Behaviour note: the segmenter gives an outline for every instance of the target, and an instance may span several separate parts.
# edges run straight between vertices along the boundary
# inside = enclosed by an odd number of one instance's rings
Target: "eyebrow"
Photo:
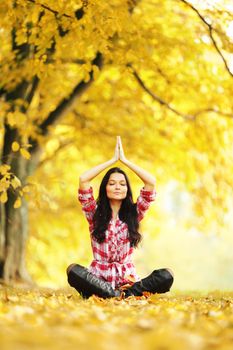
[[[109,182],[117,182],[117,180],[110,179]],[[121,180],[118,182],[122,182],[126,183],[126,180]]]

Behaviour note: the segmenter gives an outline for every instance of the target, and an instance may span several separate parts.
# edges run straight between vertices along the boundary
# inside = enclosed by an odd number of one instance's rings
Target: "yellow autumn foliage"
[[[20,208],[22,203],[21,198],[17,198],[17,199],[14,204],[14,207],[15,209]]]
[[[5,191],[1,193],[0,200],[1,203],[6,203],[8,199],[7,192]]]
[[[26,257],[27,268],[35,283],[34,287],[0,284],[0,348],[4,350],[50,349],[120,349],[139,348],[147,350],[232,350],[233,316],[232,230],[233,220],[233,151],[232,147],[233,133],[233,59],[232,1],[226,0],[146,0],[136,1],[110,0],[6,0],[0,2],[0,157],[0,268],[5,253],[11,255],[11,249],[3,250],[8,239],[3,233],[9,222],[6,214],[13,205],[17,220],[11,224],[16,228],[16,237],[21,234],[19,227],[27,227],[19,221],[19,212],[27,219],[27,205],[29,209],[29,235]],[[74,261],[88,267],[92,257],[88,227],[77,199],[78,177],[84,170],[112,158],[116,135],[121,135],[127,158],[148,170],[156,177],[157,198],[146,215],[140,228],[143,236],[143,242],[135,252],[135,263],[139,276],[144,277],[157,267],[170,267],[175,277],[171,291],[163,295],[147,295],[120,300],[116,298],[104,300],[95,296],[83,301],[78,293],[67,286],[66,267]],[[131,181],[135,201],[143,183],[131,172],[124,167]],[[103,174],[92,181],[95,197]]]
[[[12,148],[13,152],[17,152],[20,148],[20,147],[19,143],[15,142],[12,143]]]
[[[207,350],[213,348],[220,350],[230,350],[232,346],[232,321],[233,297],[232,293],[223,293],[215,292],[204,295],[197,293],[191,295],[187,294],[157,294],[147,297],[130,298],[123,300],[115,298],[105,300],[94,296],[87,300],[82,300],[78,294],[70,288],[57,290],[47,289],[24,289],[7,287],[0,289],[0,326],[1,347],[5,350],[23,350],[31,348],[48,350],[73,349],[92,349],[101,350],[110,347],[117,349],[141,348],[147,350],[157,349],[178,350]]]
[[[35,280],[42,284],[65,285],[65,267],[74,260],[86,265],[90,262],[91,254],[88,228],[77,202],[78,175],[87,169],[112,157],[116,135],[121,135],[127,157],[150,171],[157,179],[157,200],[142,224],[142,231],[145,235],[145,245],[137,260],[141,274],[145,274],[159,264],[174,265],[178,273],[178,286],[184,288],[184,281],[193,281],[193,286],[203,287],[203,281],[208,280],[208,288],[214,288],[220,278],[223,288],[230,288],[232,256],[222,242],[232,243],[229,232],[232,226],[233,164],[232,141],[233,137],[232,98],[232,9],[230,1],[181,1],[156,0],[128,1],[119,0],[108,2],[99,0],[81,1],[38,1],[8,0],[0,3],[0,35],[1,47],[0,58],[1,94],[0,139],[1,151],[4,147],[5,122],[10,130],[17,130],[17,140],[10,140],[15,146],[2,158],[2,162],[23,158],[24,164],[33,169],[33,160],[40,154],[42,159],[30,178],[20,180],[22,185],[17,187],[12,175],[14,171],[6,164],[0,166],[0,192],[5,202],[5,191],[11,188],[27,199],[29,207],[30,235],[27,257],[29,269]],[[85,88],[52,124],[54,114],[61,106],[63,101],[69,101],[76,88],[81,86]],[[190,271],[197,277],[203,260],[209,261],[211,279],[207,275],[208,267],[198,281],[191,277]],[[129,173],[136,199],[141,183],[133,174]],[[188,244],[193,238],[195,249],[187,256]],[[95,197],[98,193],[99,176],[93,183]],[[208,257],[217,254],[219,264],[205,257],[205,250]],[[167,252],[166,257],[154,248],[162,247]],[[40,150],[33,155],[33,142]],[[46,131],[42,128],[47,122],[50,127]],[[217,277],[212,270],[218,270]],[[188,268],[183,271],[183,264]]]
[[[22,148],[20,148],[20,152],[23,157],[28,160],[29,158],[30,160],[31,155],[30,154],[26,149]]]

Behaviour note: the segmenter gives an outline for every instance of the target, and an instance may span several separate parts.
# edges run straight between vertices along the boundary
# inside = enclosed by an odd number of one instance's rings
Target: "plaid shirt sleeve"
[[[152,202],[155,200],[156,195],[156,191],[154,190],[145,190],[143,187],[140,191],[140,194],[138,198],[136,203],[138,215],[138,221],[141,221],[143,218],[151,203]]]
[[[78,198],[81,204],[82,208],[82,210],[84,213],[91,228],[93,225],[93,218],[96,208],[96,202],[93,196],[93,189],[91,186],[90,188],[85,190],[81,189],[78,189]]]

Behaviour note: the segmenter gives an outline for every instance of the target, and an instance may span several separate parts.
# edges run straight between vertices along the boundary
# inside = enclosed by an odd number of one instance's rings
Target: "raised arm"
[[[119,153],[120,161],[133,171],[144,183],[144,189],[147,190],[154,190],[156,182],[155,177],[145,170],[135,164],[131,162],[125,157],[123,148],[120,136],[118,139],[119,149]]]
[[[80,175],[79,180],[79,188],[82,190],[88,189],[90,186],[90,181],[94,178],[101,172],[116,162],[119,158],[119,139],[117,136],[117,139],[114,156],[109,160],[92,168],[91,169],[86,171],[82,174]]]

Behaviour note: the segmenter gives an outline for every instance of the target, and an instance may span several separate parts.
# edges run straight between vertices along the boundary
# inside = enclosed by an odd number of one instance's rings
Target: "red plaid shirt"
[[[109,223],[108,228],[105,233],[105,241],[99,244],[91,234],[91,242],[94,259],[91,263],[88,269],[91,272],[102,279],[111,283],[113,288],[117,288],[130,282],[130,277],[128,280],[127,275],[137,281],[141,280],[136,273],[135,267],[131,259],[134,248],[130,246],[130,242],[128,238],[128,228],[127,224],[121,221],[118,216],[115,222],[112,218]],[[89,189],[85,190],[78,189],[78,197],[82,207],[82,209],[88,221],[90,233],[92,233],[94,227],[93,222],[93,218],[97,205],[93,195],[93,190],[91,186]],[[154,201],[156,193],[155,190],[151,191],[141,189],[139,197],[137,199],[137,204],[138,220],[141,221],[151,202]]]

